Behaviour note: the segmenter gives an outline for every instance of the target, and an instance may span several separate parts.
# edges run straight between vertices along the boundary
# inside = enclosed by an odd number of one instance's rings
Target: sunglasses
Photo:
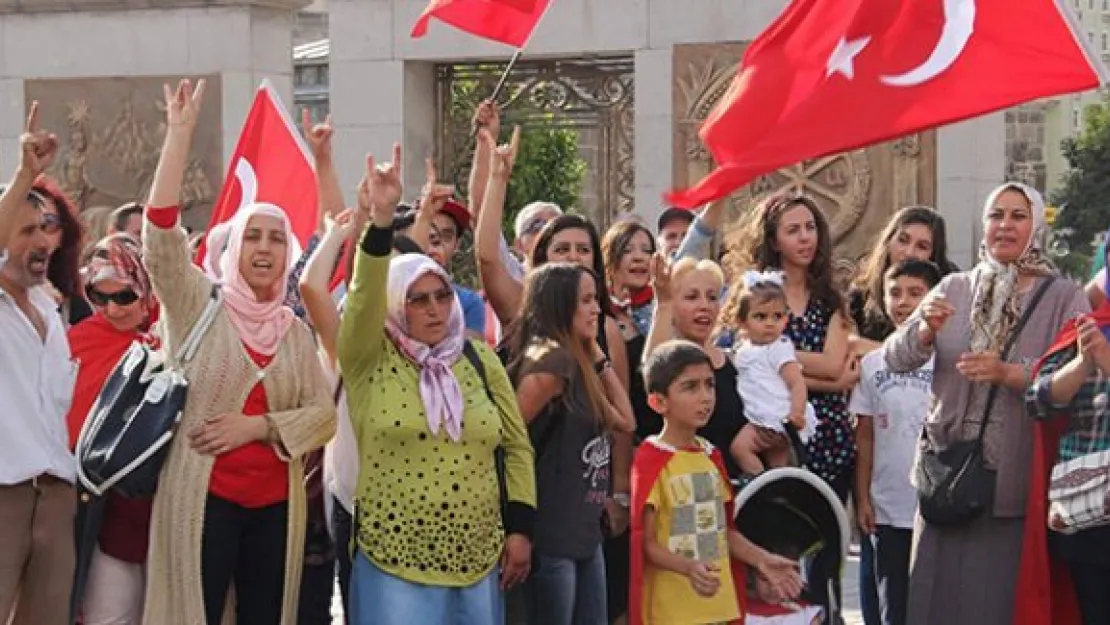
[[[550,219],[538,218],[540,219],[535,219],[527,223],[527,224],[523,229],[520,236],[526,236],[538,233],[549,223]]]
[[[432,292],[418,293],[406,297],[406,304],[413,307],[421,310],[425,310],[429,309],[433,302],[438,305],[443,305],[450,301],[454,298],[454,291],[450,288],[444,288]]]
[[[129,306],[139,300],[139,295],[133,290],[128,288],[114,293],[104,293],[92,287],[87,288],[87,295],[91,304],[98,307],[105,307],[110,303],[114,303],[118,306]]]

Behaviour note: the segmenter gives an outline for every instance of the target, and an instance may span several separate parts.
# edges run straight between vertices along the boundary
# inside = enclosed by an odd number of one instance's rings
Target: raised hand
[[[39,122],[39,103],[35,100],[31,105],[24,131],[20,137],[21,158],[20,163],[21,168],[36,176],[44,172],[52,163],[57,153],[58,143],[55,135],[41,129]]]
[[[394,144],[393,148],[392,161],[388,164],[376,165],[373,155],[368,154],[366,161],[367,172],[359,187],[359,209],[369,212],[376,228],[387,228],[391,226],[396,209],[400,201],[403,189],[401,178],[401,160],[402,154],[400,144]]]
[[[175,92],[168,84],[163,84],[166,109],[167,124],[170,131],[179,129],[191,132],[196,127],[201,111],[206,84],[204,78],[198,81],[195,88],[188,79],[183,79],[179,83]]]
[[[337,237],[344,240],[350,236],[354,227],[354,210],[348,209],[338,213],[334,218],[329,214],[324,214],[325,237]]]
[[[922,318],[929,328],[934,334],[939,333],[948,320],[954,314],[955,309],[947,300],[943,295],[929,295],[921,305],[922,313]]]
[[[487,99],[481,102],[476,110],[472,120],[472,126],[479,131],[486,130],[495,141],[499,135],[500,125],[499,109],[496,102]]]
[[[455,191],[454,186],[439,184],[437,171],[433,159],[429,157],[425,160],[426,170],[426,181],[422,191],[422,197],[419,208],[420,213],[429,218],[433,217],[441,211],[446,201],[454,197]]]
[[[302,111],[302,130],[316,161],[330,160],[332,156],[332,139],[334,131],[329,114],[323,123],[313,124],[310,111],[305,107]]]
[[[521,131],[519,126],[515,126],[510,143],[491,148],[491,164],[490,175],[506,181],[510,177],[519,151]],[[489,142],[493,141],[492,135],[483,130],[480,134],[480,140]]]
[[[659,302],[669,302],[673,300],[671,265],[666,256],[663,252],[657,252],[652,258],[650,270],[651,282],[654,294]]]

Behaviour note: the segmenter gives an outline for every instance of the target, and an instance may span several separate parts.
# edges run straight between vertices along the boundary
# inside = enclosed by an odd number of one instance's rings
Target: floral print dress
[[[837,393],[810,391],[807,397],[814,407],[817,418],[816,434],[807,442],[808,463],[806,467],[831,485],[848,478],[854,468],[856,449],[853,429],[845,393]],[[811,298],[803,315],[799,317],[791,313],[784,335],[791,339],[797,351],[823,352],[833,312],[826,305]]]

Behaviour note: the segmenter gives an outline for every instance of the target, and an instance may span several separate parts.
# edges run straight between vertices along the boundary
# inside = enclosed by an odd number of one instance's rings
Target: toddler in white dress
[[[789,439],[785,435],[785,423],[791,423],[804,442],[816,430],[816,418],[813,406],[806,401],[807,390],[793,344],[783,333],[789,317],[782,272],[747,272],[743,277],[743,289],[739,300],[738,321],[744,335],[734,353],[738,390],[748,422],[737,435],[730,446],[730,453],[743,472],[750,475],[757,475],[767,468],[789,466],[791,459]]]

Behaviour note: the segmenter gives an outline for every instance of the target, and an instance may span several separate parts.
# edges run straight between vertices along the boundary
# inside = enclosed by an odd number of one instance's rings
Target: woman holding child
[[[986,468],[996,471],[992,508],[965,524],[940,526],[916,517],[914,557],[910,580],[908,622],[912,625],[1007,625],[1011,623],[1029,480],[1033,429],[1024,394],[1031,381],[1032,364],[1044,354],[1057,330],[1068,320],[1090,310],[1082,290],[1067,280],[1055,279],[1055,271],[1043,254],[1044,204],[1038,191],[1019,183],[1007,183],[990,193],[983,212],[984,237],[980,247],[980,262],[972,270],[948,275],[926,298],[920,307],[884,345],[883,354],[891,372],[912,372],[935,358],[931,406],[926,419],[923,445],[941,451],[956,443],[977,440],[982,427]],[[999,358],[1036,293],[1045,288],[1039,304],[1030,311],[1011,352]]]

